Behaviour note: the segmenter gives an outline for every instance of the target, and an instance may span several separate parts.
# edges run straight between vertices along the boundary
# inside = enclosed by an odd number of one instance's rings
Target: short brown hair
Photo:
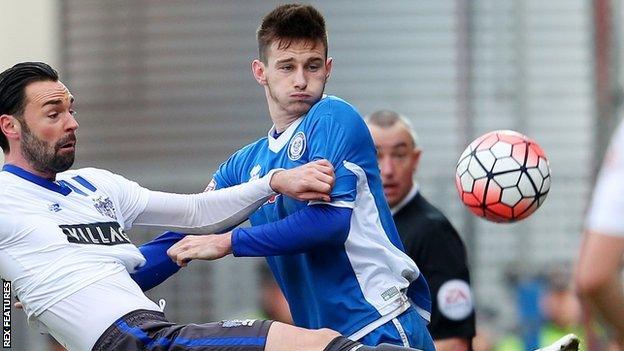
[[[303,40],[315,45],[320,42],[324,45],[325,53],[327,57],[328,47],[327,34],[325,26],[325,21],[321,13],[316,9],[310,5],[296,4],[286,4],[276,8],[264,17],[257,31],[257,36],[259,55],[262,62],[267,63],[267,50],[274,41],[278,41],[279,48],[287,48],[291,45],[293,41]]]

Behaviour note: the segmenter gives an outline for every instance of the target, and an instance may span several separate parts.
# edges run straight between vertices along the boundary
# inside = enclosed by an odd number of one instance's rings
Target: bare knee
[[[293,350],[310,351],[321,351],[335,338],[341,335],[337,332],[326,328],[315,330],[306,329],[278,322],[274,322],[269,330],[265,350],[268,351],[289,351]]]

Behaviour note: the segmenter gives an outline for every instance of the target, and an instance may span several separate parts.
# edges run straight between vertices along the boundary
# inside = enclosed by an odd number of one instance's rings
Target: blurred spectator
[[[495,324],[497,315],[495,310],[486,306],[481,306],[476,314],[476,334],[472,341],[473,351],[493,351],[495,346],[496,334]]]
[[[569,333],[573,333],[580,337],[582,342],[579,350],[585,350],[585,339],[581,323],[581,307],[580,302],[571,286],[571,277],[570,273],[563,269],[558,269],[550,271],[546,278],[545,288],[539,299],[540,324],[537,329],[537,336],[538,347],[544,347],[550,345]],[[514,335],[507,336],[497,343],[496,351],[518,351],[533,350],[533,345],[525,345],[525,341],[514,333]]]
[[[541,307],[544,315],[545,321],[540,331],[539,339],[541,347],[551,344],[565,335],[571,333],[575,334],[585,341],[581,324],[581,307],[580,302],[570,284],[571,278],[570,274],[561,271],[557,271],[552,273],[549,280],[547,289],[541,301]]]

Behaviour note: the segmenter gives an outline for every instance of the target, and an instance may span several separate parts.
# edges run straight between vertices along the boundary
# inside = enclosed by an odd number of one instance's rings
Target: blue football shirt
[[[406,308],[406,295],[410,297],[414,306],[424,318],[429,319],[430,299],[427,284],[413,261],[405,254],[383,193],[374,144],[367,127],[358,112],[344,100],[333,96],[325,96],[278,137],[273,137],[273,128],[267,136],[241,149],[222,164],[213,177],[217,188],[229,187],[260,177],[277,168],[289,169],[319,159],[328,159],[335,167],[336,181],[331,194],[332,206],[351,208],[352,212],[346,240],[343,245],[320,245],[304,253],[270,256],[267,260],[288,301],[295,324],[309,328],[331,328],[345,335],[365,332],[384,316],[400,312]],[[249,218],[253,226],[280,220],[313,203],[302,202],[278,194],[268,201]]]

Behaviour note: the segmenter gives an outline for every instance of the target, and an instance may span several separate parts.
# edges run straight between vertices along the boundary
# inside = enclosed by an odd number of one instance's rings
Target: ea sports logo
[[[288,156],[290,160],[295,161],[301,158],[305,150],[306,146],[306,140],[304,132],[297,132],[290,141],[288,149]]]
[[[472,295],[469,286],[465,281],[457,279],[446,281],[439,289],[437,296],[438,307],[442,315],[451,320],[461,320],[469,316],[473,309]]]

